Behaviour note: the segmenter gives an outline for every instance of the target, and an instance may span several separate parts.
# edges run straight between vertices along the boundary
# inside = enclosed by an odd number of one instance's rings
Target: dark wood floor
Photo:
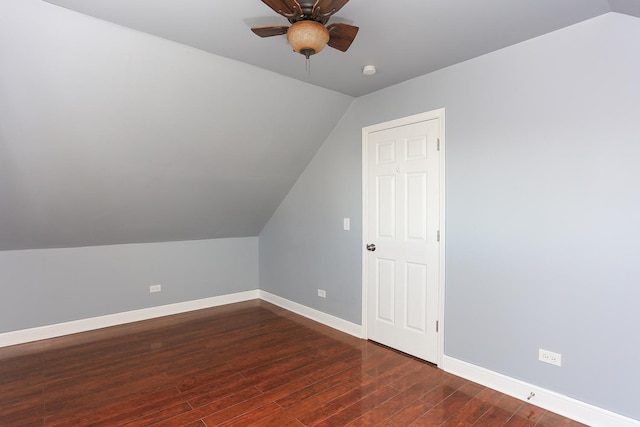
[[[351,337],[261,301],[257,300],[0,349],[0,426],[212,426],[216,425],[329,426],[568,426],[582,425],[447,373],[432,366],[373,343]]]

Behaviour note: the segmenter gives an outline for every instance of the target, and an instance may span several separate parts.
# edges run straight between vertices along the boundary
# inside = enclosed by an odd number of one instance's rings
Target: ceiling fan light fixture
[[[309,58],[309,56],[320,52],[328,42],[330,37],[329,32],[321,23],[310,20],[304,20],[293,23],[287,32],[287,38],[291,46],[295,52],[300,53]]]

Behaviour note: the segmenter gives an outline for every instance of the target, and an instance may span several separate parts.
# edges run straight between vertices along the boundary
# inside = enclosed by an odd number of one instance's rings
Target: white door
[[[437,115],[431,119],[380,130],[365,129],[365,177],[365,241],[368,249],[365,253],[364,282],[366,298],[366,329],[368,338],[430,362],[437,363],[439,351],[438,328],[440,300],[440,214],[441,210],[440,155],[441,117]]]

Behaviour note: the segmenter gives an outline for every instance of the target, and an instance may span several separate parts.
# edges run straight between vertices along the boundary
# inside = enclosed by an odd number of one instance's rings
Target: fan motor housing
[[[324,24],[328,21],[330,14],[324,14],[316,15],[314,12],[314,7],[316,6],[316,0],[298,0],[297,3],[300,7],[295,10],[293,16],[285,15],[291,24],[304,20],[313,20]],[[324,11],[316,10],[315,12],[326,12]]]

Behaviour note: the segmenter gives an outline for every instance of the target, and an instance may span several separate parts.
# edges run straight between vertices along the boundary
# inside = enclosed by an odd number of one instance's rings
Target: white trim
[[[300,315],[356,337],[363,338],[362,327],[353,323],[288,300],[261,290],[253,290],[238,293],[148,308],[55,324],[4,333],[0,333],[0,347],[3,347],[83,332],[171,315],[228,304],[256,299],[261,299]]]
[[[443,364],[444,353],[445,325],[444,321],[446,286],[445,276],[446,270],[446,211],[446,200],[445,169],[446,163],[445,154],[446,140],[445,135],[446,131],[445,116],[445,108],[433,111],[439,116],[440,132],[439,180],[440,190],[440,234],[439,259],[440,263],[439,268],[439,310],[438,355],[437,365]]]
[[[366,209],[368,205],[368,190],[367,186],[368,166],[368,138],[369,128],[362,128],[362,180],[362,207],[361,218],[362,228],[361,257],[362,261],[361,270],[361,309],[362,321],[361,319],[363,338],[368,339],[367,320],[368,297],[367,284],[367,252],[366,248],[368,237],[367,231],[368,229],[368,215]]]
[[[56,324],[9,332],[0,334],[0,347],[4,347],[19,344],[93,330],[113,326],[161,317],[176,314],[259,298],[259,290],[253,290],[238,293],[160,306],[78,320]]]
[[[445,355],[441,367],[445,371],[472,381],[553,412],[593,427],[640,427],[640,421],[629,418],[563,395],[501,374]],[[528,401],[527,397],[532,393],[536,394]]]
[[[445,114],[445,108],[440,108],[430,111],[416,114],[371,125],[363,128],[363,135],[374,132],[413,124],[424,121],[443,118]]]
[[[436,355],[436,364],[441,365],[444,354],[444,328],[445,292],[445,248],[446,236],[445,217],[446,196],[445,187],[445,108],[438,109],[369,126],[362,128],[362,235],[362,326],[362,337],[367,338],[367,295],[366,276],[367,272],[366,263],[367,225],[367,216],[366,211],[367,201],[367,149],[368,135],[373,132],[412,124],[428,120],[439,119],[440,125],[439,133],[440,143],[439,168],[440,200],[440,213],[439,217],[440,225],[439,267],[438,300],[438,320],[439,328]]]
[[[364,338],[362,326],[311,308],[303,305],[283,298],[265,291],[259,290],[260,299],[271,303],[287,310],[325,325],[358,338]]]

